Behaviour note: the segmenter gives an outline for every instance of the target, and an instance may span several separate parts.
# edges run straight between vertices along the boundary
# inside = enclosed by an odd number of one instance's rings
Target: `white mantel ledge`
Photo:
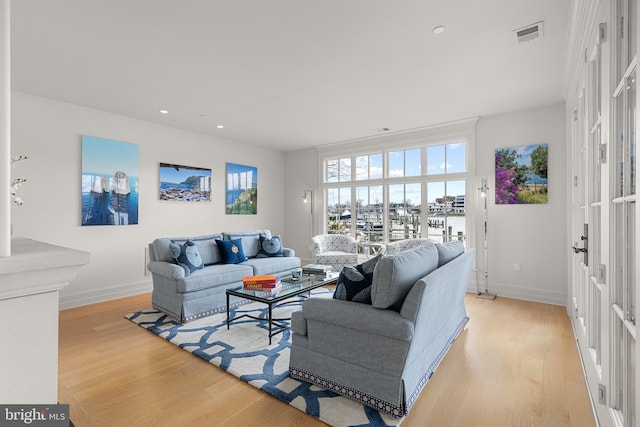
[[[90,253],[24,238],[13,238],[12,243],[12,255],[8,257],[0,257],[0,300],[54,291],[58,291],[67,286],[70,281],[75,279],[79,268],[90,262]]]

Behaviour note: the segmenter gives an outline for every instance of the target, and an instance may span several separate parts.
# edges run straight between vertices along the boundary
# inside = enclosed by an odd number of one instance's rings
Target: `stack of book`
[[[247,276],[243,277],[243,290],[249,290],[254,291],[266,294],[274,294],[278,292],[282,287],[281,281],[273,275],[258,275],[254,276]]]
[[[328,265],[318,264],[308,264],[302,267],[303,275],[308,275],[315,276],[316,280],[321,280],[325,278],[330,271],[332,271],[332,266]]]

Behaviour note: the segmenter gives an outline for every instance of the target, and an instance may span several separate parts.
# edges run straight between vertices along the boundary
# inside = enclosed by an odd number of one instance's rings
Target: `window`
[[[391,242],[394,241],[421,237],[422,232],[421,221],[421,183],[412,183],[410,184],[393,184],[389,185],[388,210],[389,226],[388,228],[387,241]]]
[[[612,355],[611,373],[612,391],[610,406],[618,415],[624,426],[636,426],[635,388],[636,320],[636,308],[635,303],[637,288],[636,267],[637,250],[635,246],[636,220],[636,116],[636,80],[637,76],[636,35],[636,0],[616,0],[614,8],[616,26],[615,51],[616,88],[613,93],[613,132],[615,136],[611,176],[613,193],[612,208],[613,223],[611,231],[613,255],[612,260],[612,293],[611,316],[615,333],[611,341]]]
[[[327,182],[338,182],[351,181],[351,158],[342,158],[340,159],[336,159],[330,160],[326,162],[326,178]]]
[[[389,152],[388,156],[389,158],[389,168],[388,177],[398,177],[419,176],[421,173],[421,149],[411,149],[409,150],[395,151]]]
[[[368,180],[379,179],[383,177],[383,173],[382,154],[380,153],[362,156],[357,156],[355,161],[356,167],[356,180]]]
[[[426,237],[443,242],[454,240],[465,240],[466,236],[466,196],[465,191],[466,181],[463,180],[459,181],[442,181],[428,182],[427,187],[428,213],[428,233]]]
[[[417,238],[429,238],[442,242],[454,239],[467,240],[467,184],[468,178],[467,151],[475,129],[475,119],[458,126],[463,130],[451,131],[458,136],[446,138],[449,142],[439,140],[445,132],[435,132],[426,136],[422,145],[418,142],[421,138],[411,136],[411,146],[404,146],[399,142],[395,143],[385,142],[378,145],[364,142],[358,147],[347,147],[355,154],[349,155],[321,154],[325,206],[322,232],[350,234],[360,243],[359,251],[367,253],[371,246],[362,244],[370,242],[378,243]],[[345,150],[333,146],[331,150]]]
[[[383,241],[383,225],[385,222],[385,213],[383,203],[383,188],[380,184],[376,186],[362,186],[356,188],[356,237],[359,241],[374,242],[379,242]]]
[[[326,194],[327,206],[327,233],[336,234],[351,234],[351,187],[344,187],[342,188],[334,188],[328,189]]]
[[[433,146],[427,148],[427,174],[431,175],[442,174],[446,174],[466,172],[466,144],[463,142],[459,142],[450,144]]]

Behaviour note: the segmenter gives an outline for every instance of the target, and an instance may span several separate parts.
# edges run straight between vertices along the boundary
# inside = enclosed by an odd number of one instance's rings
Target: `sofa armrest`
[[[313,241],[312,243],[313,249],[313,254],[316,255],[320,254],[323,252],[323,248],[321,246],[318,242]]]
[[[290,326],[291,330],[295,333],[302,336],[307,336],[307,328],[306,319],[301,311],[296,311],[292,313]]]
[[[287,248],[283,247],[283,256],[286,257],[294,257],[295,255],[295,250],[291,248]]]
[[[179,280],[185,278],[185,271],[181,266],[167,262],[163,261],[152,261],[148,263],[148,268],[150,272],[154,274],[158,274],[162,276],[168,277],[175,280]]]
[[[397,312],[392,310],[383,310],[374,308],[370,305],[348,301],[322,298],[310,298],[305,301],[301,312],[304,319],[296,319],[294,326],[294,333],[296,324],[300,331],[306,333],[307,322],[321,322],[355,330],[361,333],[366,333],[394,338],[399,340],[410,341],[414,333],[414,323],[403,317]]]
[[[433,314],[439,310],[438,304],[446,301],[452,304],[455,301],[463,300],[465,295],[471,271],[473,261],[475,258],[475,248],[470,248],[457,258],[442,266],[420,279],[412,288],[407,295],[400,311],[401,316],[413,322],[418,323],[418,316],[423,306],[427,306],[431,304],[436,304],[433,308],[427,307],[426,312]]]

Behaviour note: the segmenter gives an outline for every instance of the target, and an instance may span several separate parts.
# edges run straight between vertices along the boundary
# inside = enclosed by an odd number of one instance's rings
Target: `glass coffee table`
[[[290,317],[284,318],[277,318],[273,317],[273,311],[276,307],[288,304],[293,302],[288,300],[297,296],[309,296],[311,290],[327,285],[336,284],[339,273],[335,272],[330,272],[323,278],[316,276],[303,275],[299,281],[294,281],[289,277],[282,278],[282,285],[281,289],[271,295],[266,292],[253,290],[246,290],[242,288],[233,290],[231,289],[226,291],[226,299],[227,329],[229,329],[230,323],[240,319],[246,317],[260,321],[268,321],[269,345],[271,344],[272,337],[288,329],[290,325],[284,321],[290,320]],[[268,313],[267,318],[259,317],[246,314],[242,314],[230,319],[230,297],[233,296],[268,305]]]

